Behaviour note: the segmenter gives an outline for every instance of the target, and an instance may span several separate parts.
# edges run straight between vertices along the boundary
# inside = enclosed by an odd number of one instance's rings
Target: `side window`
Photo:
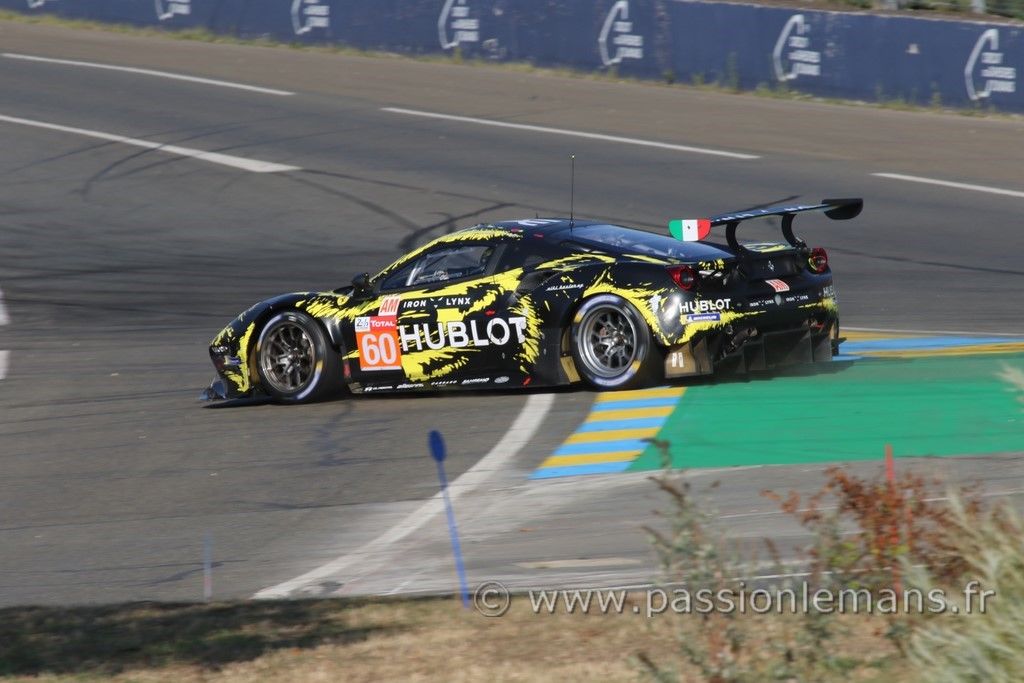
[[[396,270],[385,278],[380,287],[381,291],[385,291],[397,289],[405,287],[409,279],[409,275],[418,262],[418,259],[406,264]]]
[[[414,286],[419,286],[476,276],[484,274],[495,251],[495,247],[488,245],[464,245],[434,250],[407,264],[387,277],[381,285],[381,291]]]

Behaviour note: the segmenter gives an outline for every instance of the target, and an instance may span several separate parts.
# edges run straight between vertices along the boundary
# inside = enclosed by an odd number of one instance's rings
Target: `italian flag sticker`
[[[708,219],[678,219],[669,221],[669,231],[671,235],[677,239],[689,242],[703,240],[710,234],[711,226],[711,221]]]

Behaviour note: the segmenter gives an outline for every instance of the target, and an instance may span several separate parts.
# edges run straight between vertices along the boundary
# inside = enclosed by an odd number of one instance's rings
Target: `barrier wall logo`
[[[781,82],[794,80],[801,76],[817,77],[821,75],[821,51],[813,50],[810,36],[811,28],[807,22],[804,14],[796,14],[789,18],[779,35],[773,51],[773,63],[776,79]]]
[[[453,49],[463,43],[480,43],[480,22],[478,18],[471,17],[471,6],[469,0],[446,0],[438,19],[439,42],[443,50]]]
[[[330,29],[330,7],[325,0],[293,0],[291,10],[292,27],[295,35],[304,35],[316,29]]]
[[[47,4],[55,0],[26,0],[27,6],[30,9],[39,9],[43,7]]]
[[[163,21],[167,21],[176,16],[187,16],[191,15],[191,0],[155,0],[155,9],[158,20]]]
[[[1005,65],[1005,53],[1000,50],[1000,30],[992,27],[981,34],[967,60],[964,71],[966,91],[969,98],[973,101],[989,98],[993,93],[1015,93],[1017,72],[1015,67]]]
[[[630,18],[630,7],[629,0],[618,0],[611,8],[605,20],[598,38],[598,46],[602,64],[607,67],[621,63],[625,59],[644,59],[644,40],[642,35],[634,32],[634,22]]]

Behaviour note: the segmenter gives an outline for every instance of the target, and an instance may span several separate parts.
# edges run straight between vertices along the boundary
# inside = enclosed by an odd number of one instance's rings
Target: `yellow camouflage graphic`
[[[566,271],[571,271],[586,265],[598,263],[612,264],[617,260],[613,257],[608,255],[592,253],[594,254],[580,254],[563,257],[543,262],[534,269],[539,270]]]
[[[243,393],[249,391],[251,387],[251,380],[248,359],[248,353],[251,337],[255,329],[255,323],[250,323],[238,341],[238,351],[237,356],[240,362],[236,367],[224,367],[222,371],[224,378],[233,383],[239,392]],[[211,344],[216,345],[230,346],[234,340],[235,333],[233,328],[229,326],[220,332]]]
[[[603,271],[583,292],[580,299],[585,299],[593,295],[608,293],[617,295],[630,302],[645,319],[658,341],[664,344],[670,343],[665,330],[651,302],[654,297],[662,297],[667,291],[664,286],[656,286],[652,283],[632,283],[627,286],[616,283],[611,268]]]
[[[518,302],[509,309],[514,313],[526,319],[526,339],[523,343],[520,351],[515,355],[520,364],[519,369],[525,373],[531,373],[538,359],[540,351],[541,332],[540,319],[530,295],[520,297]]]
[[[474,348],[458,348],[446,347],[437,350],[429,349],[403,353],[402,358],[402,369],[407,378],[411,381],[425,381],[439,379],[465,366],[470,360],[469,356],[481,350]]]

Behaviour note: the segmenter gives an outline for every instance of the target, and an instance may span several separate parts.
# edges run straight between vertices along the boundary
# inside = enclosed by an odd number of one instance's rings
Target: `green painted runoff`
[[[892,444],[896,456],[942,456],[1024,451],[1024,405],[1019,391],[998,378],[1006,364],[1024,368],[1024,354],[953,356],[908,359],[878,358],[836,363],[813,374],[768,375],[749,379],[689,387],[656,438],[670,442],[672,467],[687,468],[830,462],[882,458],[885,444]],[[629,472],[661,468],[662,456],[652,445],[630,465]]]

